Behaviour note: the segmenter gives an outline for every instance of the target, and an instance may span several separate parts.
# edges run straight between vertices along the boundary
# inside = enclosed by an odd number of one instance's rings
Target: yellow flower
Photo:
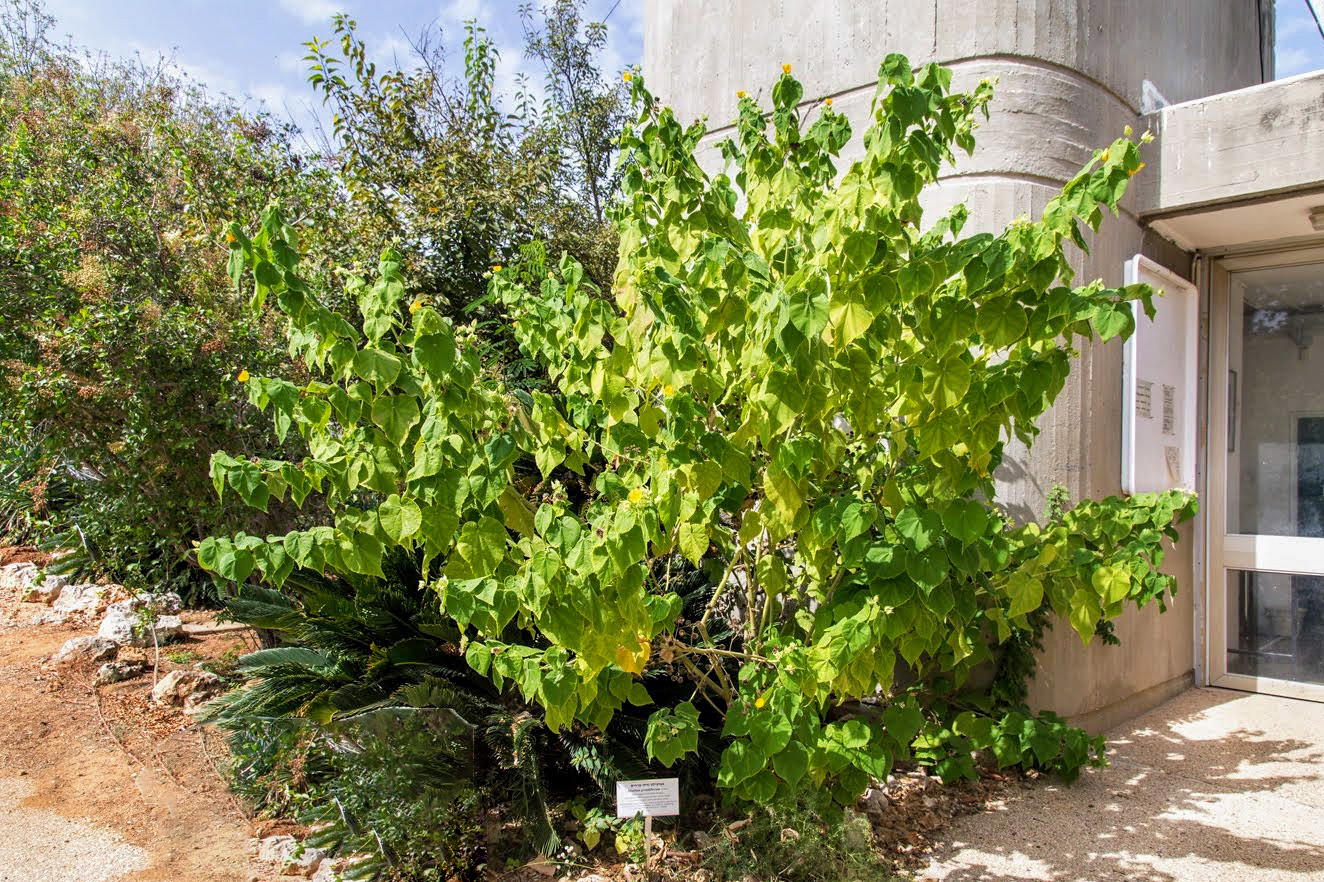
[[[1141,171],[1145,167],[1146,163],[1141,162],[1134,170],[1128,173],[1128,176],[1133,176]]]
[[[226,242],[233,245],[237,240],[236,236],[231,232],[226,232]]]
[[[737,95],[738,99],[744,99],[747,93],[743,90],[738,90]]]
[[[632,75],[629,71],[625,71],[623,75],[623,81],[627,83],[632,82]]]
[[[766,700],[763,696],[759,696],[754,703],[755,708],[762,709],[766,704]]]
[[[645,495],[643,490],[639,487],[635,487],[629,492],[628,496],[630,503],[637,505],[643,502]]]
[[[249,372],[245,369],[241,369],[237,375],[236,378],[239,383],[247,383],[250,378]]]
[[[492,267],[492,272],[497,273],[502,272],[503,266],[498,264]]]
[[[1129,137],[1133,134],[1133,130],[1132,126],[1128,124],[1124,128],[1124,135]]]
[[[420,298],[412,302],[409,307],[409,311],[411,315],[416,313],[423,305],[423,300]]]
[[[1100,154],[1100,161],[1104,163],[1108,162],[1110,153],[1110,151],[1106,149]]]
[[[792,65],[788,63],[782,65],[783,73],[789,75],[792,70]]]
[[[674,395],[676,391],[675,386],[669,383],[664,386],[663,391],[664,396],[670,397]]]
[[[833,99],[832,98],[829,98],[825,99],[825,106],[830,108],[831,107],[833,103]]]

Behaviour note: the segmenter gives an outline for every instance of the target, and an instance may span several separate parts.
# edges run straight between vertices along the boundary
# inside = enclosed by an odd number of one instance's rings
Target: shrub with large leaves
[[[960,148],[968,151],[992,86],[953,94],[947,70],[885,59],[861,158],[839,174],[834,161],[851,134],[842,115],[801,109],[802,87],[787,71],[774,85],[772,111],[742,97],[735,138],[722,144],[728,172],[709,176],[694,158],[705,127],[683,127],[633,78],[638,119],[623,140],[622,250],[611,299],[600,297],[571,259],[550,267],[535,247],[517,267],[493,269],[492,292],[515,318],[515,337],[548,371],[548,384],[530,394],[506,390],[480,360],[473,335],[406,293],[396,257],[385,254],[376,280],[354,282],[365,322],[357,329],[328,311],[301,275],[291,229],[275,209],[252,238],[235,225],[231,272],[288,316],[291,345],[319,378],[305,385],[254,379],[251,400],[305,437],[312,456],[300,464],[217,456],[211,469],[217,488],[261,507],[272,497],[322,497],[335,522],[285,536],[212,538],[199,549],[203,565],[231,580],[259,577],[278,587],[296,569],[376,575],[386,548],[414,549],[443,612],[462,630],[468,663],[478,672],[543,708],[547,726],[605,728],[623,705],[650,706],[663,679],[688,687],[653,710],[644,742],[664,767],[695,751],[706,729],[725,739],[716,783],[735,797],[767,802],[811,783],[848,802],[904,756],[935,764],[945,777],[973,774],[972,751],[988,748],[1001,764],[1041,765],[1072,775],[1101,749],[1083,733],[966,684],[999,646],[1033,631],[1047,607],[1087,639],[1128,605],[1162,604],[1175,582],[1160,572],[1163,540],[1195,505],[1179,493],[1083,503],[1043,526],[1014,523],[998,505],[992,476],[1011,437],[1033,444],[1036,422],[1063,387],[1077,338],[1108,340],[1131,333],[1133,299],[1152,309],[1150,289],[1073,286],[1065,249],[1115,206],[1141,165],[1137,143],[1125,136],[1100,153],[1043,212],[996,235],[961,236],[963,207],[925,228],[918,195]],[[699,604],[681,602],[676,585],[704,582]]]

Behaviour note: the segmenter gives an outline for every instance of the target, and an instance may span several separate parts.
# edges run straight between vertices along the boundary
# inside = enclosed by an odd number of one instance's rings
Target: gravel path
[[[1041,882],[1321,882],[1324,878],[1324,704],[1214,689],[1194,689],[1109,733],[1110,768],[1088,771],[1075,785],[1044,784],[990,812],[958,820],[921,879],[963,882],[1034,880]]]
[[[23,807],[22,801],[32,793],[33,785],[22,779],[0,779],[0,866],[0,882],[112,882],[149,866],[148,853],[137,847],[126,844],[115,834],[86,823],[69,820],[46,810]]]

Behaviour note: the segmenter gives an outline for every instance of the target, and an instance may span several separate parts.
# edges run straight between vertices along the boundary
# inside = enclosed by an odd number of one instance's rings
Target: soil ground
[[[0,593],[0,681],[4,690],[0,718],[0,881],[85,882],[253,882],[277,878],[272,868],[257,864],[253,825],[227,791],[211,759],[225,752],[215,733],[205,733],[178,710],[149,704],[152,675],[94,690],[90,667],[53,669],[44,662],[71,637],[95,632],[94,623],[27,624],[44,606],[18,603],[13,591]],[[167,648],[183,665],[162,658],[161,673],[206,658],[222,658],[243,641],[231,632],[187,640]],[[206,616],[191,612],[184,620],[201,621]]]
[[[1203,687],[1193,689],[1108,733],[1110,767],[1090,770],[1072,787],[1047,781],[997,805],[993,811],[956,820],[920,879],[965,882],[1039,880],[1046,882],[1300,882],[1324,880],[1324,704]]]

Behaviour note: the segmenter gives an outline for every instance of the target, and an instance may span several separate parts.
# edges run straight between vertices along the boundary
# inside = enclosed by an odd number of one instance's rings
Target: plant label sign
[[[617,781],[617,817],[629,818],[641,815],[647,818],[658,816],[672,816],[679,815],[679,782],[678,778]]]

